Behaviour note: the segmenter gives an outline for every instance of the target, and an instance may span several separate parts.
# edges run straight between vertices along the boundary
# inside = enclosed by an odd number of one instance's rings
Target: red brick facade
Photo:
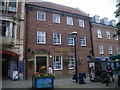
[[[92,35],[93,39],[94,55],[94,56],[99,57],[109,57],[109,56],[117,54],[117,49],[116,49],[118,46],[118,40],[115,40],[115,38],[113,38],[114,33],[118,31],[117,30],[114,26],[111,26],[99,23],[93,23],[93,28],[92,33],[93,31]],[[99,50],[99,45],[103,45],[104,50],[104,54],[100,55]],[[101,30],[102,34],[102,38],[98,38],[97,30]],[[108,46],[112,46],[112,52],[114,53],[110,54],[109,54],[108,50]],[[107,31],[111,33],[110,34],[111,39],[107,39],[106,33]]]
[[[78,32],[77,33],[76,41],[77,45],[77,58],[82,58],[83,60],[84,61],[80,64],[78,64],[78,68],[79,72],[88,72],[88,67],[87,56],[91,56],[90,52],[91,48],[90,31],[89,18],[88,16],[84,16],[74,13],[69,13],[71,12],[64,13],[64,9],[59,11],[55,10],[50,10],[50,7],[49,9],[43,8],[36,6],[34,6],[29,8],[29,13],[30,14],[26,15],[27,21],[27,32],[26,30],[27,36],[27,49],[29,49],[27,52],[27,59],[32,58],[37,58],[34,56],[38,55],[39,56],[43,55],[48,55],[47,59],[47,68],[50,64],[53,68],[54,66],[54,56],[57,55],[61,55],[62,57],[62,69],[60,70],[54,70],[54,73],[57,74],[67,74],[72,73],[71,71],[73,70],[68,69],[68,65],[67,67],[64,62],[64,58],[70,55],[74,56],[74,46],[72,46],[68,45],[68,34],[69,34],[74,31]],[[37,30],[43,31],[46,32],[46,44],[37,44]],[[54,33],[57,32],[61,33],[61,45],[54,45],[53,40],[53,33]],[[46,21],[43,21],[37,20],[37,11],[44,11],[46,14]],[[80,37],[81,35],[85,35],[87,37],[86,40],[86,46],[82,47],[81,45],[80,47]],[[52,19],[53,14],[59,14],[60,16],[60,23],[53,23],[53,17]],[[34,74],[32,73],[35,72],[35,65],[34,63],[33,68],[28,62],[28,75]],[[66,20],[66,16],[69,16],[73,18],[73,25],[67,25]],[[78,19],[83,19],[84,21],[85,27],[80,27],[78,21]],[[35,50],[37,51],[38,49],[38,53],[35,52]],[[49,57],[52,56],[51,58]]]

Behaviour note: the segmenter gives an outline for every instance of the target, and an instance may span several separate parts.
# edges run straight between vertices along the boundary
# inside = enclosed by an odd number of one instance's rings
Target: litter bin
[[[79,75],[79,84],[86,84],[86,73],[82,72],[80,72]]]

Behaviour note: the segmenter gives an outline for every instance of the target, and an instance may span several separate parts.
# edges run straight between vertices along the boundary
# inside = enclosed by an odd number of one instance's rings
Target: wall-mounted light
[[[50,55],[50,60],[52,57],[52,55]]]

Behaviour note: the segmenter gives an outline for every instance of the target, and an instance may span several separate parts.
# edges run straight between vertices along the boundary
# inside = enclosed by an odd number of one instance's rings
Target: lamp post
[[[74,50],[75,62],[75,75],[76,81],[78,84],[78,72],[77,59],[76,46],[76,38],[77,32],[72,32],[71,35],[73,36],[74,40]]]

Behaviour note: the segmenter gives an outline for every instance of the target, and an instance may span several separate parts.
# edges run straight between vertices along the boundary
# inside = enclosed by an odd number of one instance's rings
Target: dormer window
[[[108,18],[104,18],[100,20],[101,22],[102,23],[108,25]]]

